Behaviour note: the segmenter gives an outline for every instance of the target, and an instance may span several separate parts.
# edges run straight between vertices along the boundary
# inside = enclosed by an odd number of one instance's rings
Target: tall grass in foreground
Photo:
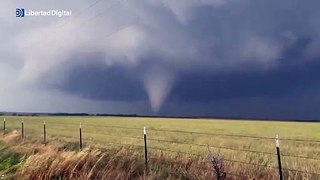
[[[212,165],[212,156],[209,152],[201,157],[183,154],[160,151],[153,151],[149,156],[149,168],[147,173],[145,169],[142,149],[131,147],[114,147],[116,146],[105,147],[93,145],[88,145],[82,152],[77,151],[77,142],[60,142],[54,141],[47,144],[42,144],[39,140],[29,139],[21,140],[20,135],[16,130],[5,136],[0,138],[0,148],[3,147],[14,156],[18,156],[23,160],[19,162],[12,178],[17,179],[112,179],[215,179],[217,178]],[[226,179],[278,179],[277,169],[267,168],[263,168],[247,164],[240,164],[223,161],[222,157],[223,172],[225,175]],[[319,179],[319,177],[301,173],[284,172],[286,179]]]

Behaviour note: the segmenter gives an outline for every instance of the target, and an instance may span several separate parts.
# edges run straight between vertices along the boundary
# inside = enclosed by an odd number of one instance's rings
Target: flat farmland
[[[271,171],[276,176],[278,166],[275,145],[275,136],[279,135],[281,158],[285,176],[295,178],[316,179],[320,177],[320,123],[298,122],[261,121],[247,120],[199,119],[146,118],[124,117],[3,117],[6,121],[6,129],[7,133],[14,131],[21,133],[21,122],[23,119],[25,137],[33,139],[43,140],[43,124],[46,123],[47,139],[48,142],[52,141],[73,142],[77,145],[79,138],[79,127],[81,123],[83,141],[84,146],[97,145],[104,147],[127,147],[143,153],[144,144],[143,137],[143,128],[146,127],[147,131],[147,136],[148,152],[151,154],[161,154],[165,156],[174,158],[178,156],[189,157],[196,157],[206,162],[207,157],[213,154],[222,158],[226,165],[235,174],[246,175],[253,177],[253,173],[248,175],[242,168],[253,168],[257,171]],[[3,130],[3,123],[0,123],[1,130]]]

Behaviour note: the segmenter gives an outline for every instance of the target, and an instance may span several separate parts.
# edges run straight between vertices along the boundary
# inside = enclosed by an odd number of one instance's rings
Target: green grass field
[[[156,152],[162,150],[168,150],[168,153],[183,152],[193,154],[206,155],[210,152],[220,154],[224,159],[232,161],[237,161],[260,165],[268,167],[277,167],[275,143],[274,137],[277,133],[280,138],[280,148],[283,155],[282,160],[283,168],[308,172],[313,173],[320,173],[320,123],[284,122],[254,121],[222,120],[190,119],[141,118],[107,117],[2,117],[6,119],[6,125],[7,131],[17,130],[20,131],[22,118],[24,120],[25,136],[37,139],[43,139],[43,122],[46,122],[48,141],[60,140],[77,142],[79,138],[79,124],[82,123],[83,139],[85,145],[92,144],[98,144],[104,146],[132,146],[142,150],[143,142],[143,127],[147,128],[149,152]],[[2,122],[0,126],[3,130]]]

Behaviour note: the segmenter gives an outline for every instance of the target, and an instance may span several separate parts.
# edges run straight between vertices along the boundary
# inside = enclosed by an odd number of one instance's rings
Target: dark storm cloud
[[[72,18],[62,27],[53,20],[49,22],[37,21],[21,21],[29,27],[23,31],[19,30],[21,25],[15,21],[7,27],[17,27],[15,32],[17,38],[9,40],[9,45],[1,44],[0,49],[6,57],[1,60],[7,76],[16,79],[15,83],[23,87],[32,85],[40,89],[44,97],[51,97],[51,94],[46,95],[46,91],[55,90],[67,97],[74,97],[95,102],[117,101],[129,104],[149,101],[152,111],[161,113],[183,115],[217,115],[222,114],[228,116],[228,107],[233,107],[231,115],[237,116],[246,115],[281,117],[273,112],[277,109],[283,109],[282,117],[293,117],[290,110],[298,112],[299,107],[313,107],[319,105],[318,102],[307,96],[311,92],[318,92],[318,86],[320,47],[319,1],[313,0],[309,1],[289,0],[278,1],[234,0],[219,0],[181,1],[154,0],[150,1],[124,1],[104,2]],[[10,60],[19,58],[23,65],[7,73]],[[301,110],[299,118],[306,114],[320,115],[314,108],[307,110]],[[18,41],[16,53],[8,53]],[[76,8],[87,7],[86,3],[80,1]],[[11,30],[0,30],[1,34],[8,34]],[[6,82],[5,78],[0,78],[1,83]],[[217,107],[214,102],[218,102],[222,107]],[[271,104],[279,104],[274,109]],[[63,7],[61,1],[57,7]],[[299,105],[292,104],[298,101]],[[145,109],[144,105],[139,109]],[[76,108],[78,103],[74,103]],[[110,10],[106,11],[107,6]]]
[[[102,100],[125,101],[134,101],[143,100],[147,98],[147,96],[144,90],[143,86],[137,78],[135,73],[130,69],[123,67],[107,67],[100,63],[92,63],[85,66],[76,66],[71,68],[73,69],[68,69],[67,78],[63,82],[58,85],[58,89],[59,89],[65,92],[75,94],[84,98],[96,100]]]
[[[249,98],[253,97],[278,98],[290,96],[298,92],[302,94],[310,89],[319,87],[320,63],[312,61],[302,63],[300,58],[288,59],[293,55],[289,53],[287,57],[282,59],[284,61],[292,61],[299,62],[289,66],[282,66],[276,69],[266,71],[262,71],[253,66],[247,66],[245,71],[226,72],[188,73],[181,74],[180,77],[172,88],[168,101],[189,102],[206,102],[226,100],[236,98]],[[117,67],[107,67],[97,60],[96,63],[92,63],[88,65],[76,66],[71,69],[67,69],[66,79],[57,86],[61,90],[69,93],[73,93],[86,98],[98,100],[108,100],[131,101],[143,100],[148,97],[142,85],[137,78],[142,70],[150,66],[147,62],[147,66],[133,68]],[[294,51],[295,55],[298,52]]]
[[[303,94],[307,90],[319,87],[320,63],[312,63],[308,64],[299,64],[294,66],[276,69],[277,70],[263,71],[239,72],[215,74],[189,74],[184,76],[176,84],[173,88],[170,99],[179,101],[198,102],[209,102],[217,100],[226,100],[234,98],[249,98],[253,97],[276,98],[287,97],[298,92]]]

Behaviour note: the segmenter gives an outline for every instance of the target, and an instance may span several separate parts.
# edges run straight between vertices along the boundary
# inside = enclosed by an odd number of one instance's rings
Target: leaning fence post
[[[79,134],[80,132],[79,146],[80,151],[82,151],[82,128],[81,123],[80,121]]]
[[[46,125],[45,120],[43,126],[44,130],[43,128],[44,138],[44,143],[46,143]]]
[[[145,162],[145,170],[147,173],[148,169],[148,157],[147,152],[148,154],[147,149],[147,138],[146,127],[144,127],[144,132],[143,130],[144,134],[144,148],[145,152],[144,150]]]
[[[3,135],[5,135],[6,127],[6,119],[4,117],[3,128]]]
[[[21,138],[24,139],[24,122],[22,118],[21,125]]]
[[[282,170],[281,161],[280,149],[279,144],[279,138],[277,134],[275,140],[276,146],[277,156],[278,164],[279,172],[279,176],[280,180],[283,180]]]

